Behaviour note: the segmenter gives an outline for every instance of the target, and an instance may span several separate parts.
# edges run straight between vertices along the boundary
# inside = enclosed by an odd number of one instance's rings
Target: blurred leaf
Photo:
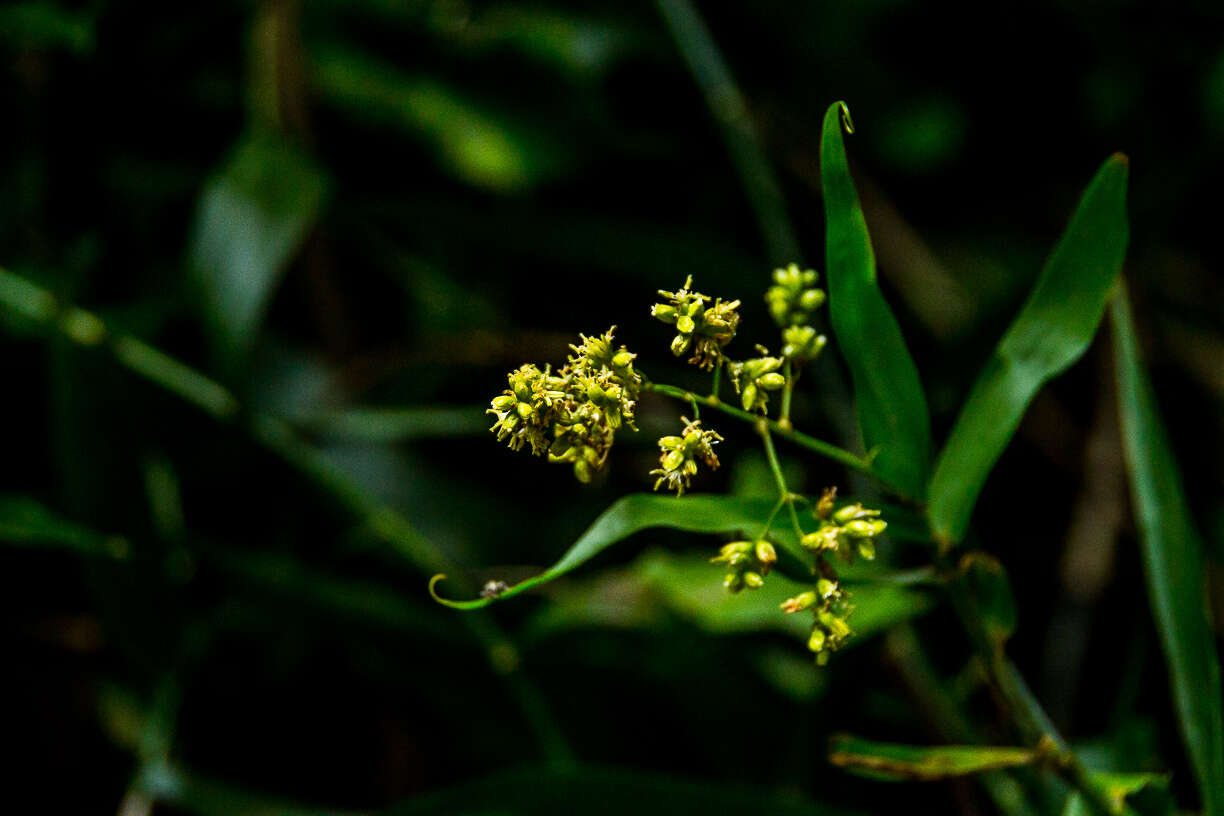
[[[392,808],[387,816],[545,816],[580,813],[586,816],[623,816],[627,814],[749,813],[764,816],[814,816],[846,812],[808,802],[801,798],[764,789],[729,784],[721,780],[687,780],[639,771],[583,766],[568,770],[545,766],[505,772],[478,781],[467,782],[448,791],[422,796]]]
[[[1052,253],[1022,310],[1005,333],[969,395],[936,464],[930,487],[930,517],[934,534],[946,545],[960,540],[967,529],[975,502],[993,466],[1011,439],[1025,411],[1040,387],[1080,358],[1092,340],[1125,257],[1128,235],[1126,208],[1128,160],[1119,153],[1107,160],[1089,185],[1064,234]]]
[[[1139,530],[1149,597],[1168,664],[1170,682],[1181,730],[1207,814],[1224,814],[1224,725],[1220,668],[1210,625],[1205,586],[1203,547],[1184,493],[1181,476],[1152,391],[1143,368],[1125,289],[1121,287],[1110,306],[1124,452],[1131,483],[1132,502]]]
[[[1016,603],[1007,574],[999,561],[990,555],[979,552],[965,554],[960,563],[957,580],[961,583],[968,601],[972,604],[975,618],[981,622],[988,636],[995,645],[1001,647],[1014,631],[1017,625],[1017,612]]]
[[[527,627],[530,634],[537,637],[582,626],[612,626],[650,628],[659,625],[665,610],[679,615],[694,625],[715,634],[735,634],[759,631],[778,631],[804,638],[811,628],[811,616],[782,613],[780,604],[810,587],[778,573],[769,574],[762,588],[731,595],[722,585],[723,570],[704,554],[674,554],[660,549],[646,552],[627,568],[610,570],[592,579],[559,586],[552,594],[552,600],[531,618]],[[929,594],[914,588],[882,583],[854,584],[850,589],[854,610],[848,622],[855,634],[850,645],[932,608],[935,602]]]
[[[121,560],[129,556],[130,544],[121,537],[103,535],[61,517],[31,498],[20,496],[0,495],[0,541],[10,544],[42,549],[66,549],[85,555]]]
[[[821,180],[826,212],[827,235],[826,246],[830,311],[837,344],[851,371],[857,412],[865,446],[873,453],[872,470],[912,498],[923,499],[931,455],[931,441],[928,410],[918,373],[896,320],[877,285],[875,259],[862,209],[849,169],[842,138],[843,102],[831,104],[824,117],[821,147]]]
[[[1033,764],[1038,755],[1031,749],[1006,747],[962,746],[922,747],[869,741],[848,735],[838,735],[831,739],[829,759],[835,765],[869,777],[886,780],[934,780]]]
[[[200,816],[309,816],[341,816],[341,812],[333,809],[321,809],[288,803],[282,800],[250,792],[226,783],[208,779],[170,765],[154,764],[141,769],[137,781],[138,788],[155,801],[173,805],[177,809]]]
[[[63,50],[78,56],[87,56],[93,52],[95,43],[94,21],[91,16],[67,10],[52,2],[19,2],[0,7],[0,41],[23,50]]]
[[[445,438],[480,435],[488,432],[490,423],[483,406],[448,408],[354,408],[323,415],[307,423],[310,430],[323,436],[362,440],[368,442],[399,442],[425,438]]]
[[[246,137],[201,195],[191,242],[190,260],[200,286],[205,319],[216,350],[223,364],[230,367],[244,360],[254,343],[268,303],[288,265],[321,212],[327,184],[322,172],[305,153],[283,140],[265,134]]]
[[[1165,816],[1174,812],[1174,802],[1168,790],[1169,780],[1167,775],[1141,773],[1131,774],[1095,772],[1091,774],[1095,781],[1103,787],[1108,798],[1120,809],[1125,806],[1141,816]],[[1068,796],[1062,816],[1090,816],[1095,812],[1082,799],[1078,792],[1073,791]]]
[[[509,119],[432,78],[404,75],[393,67],[356,52],[327,49],[315,54],[315,80],[323,97],[356,118],[397,126],[429,142],[454,174],[470,184],[502,192],[518,191],[533,185],[557,166],[561,147],[547,143],[542,135],[512,124]]]

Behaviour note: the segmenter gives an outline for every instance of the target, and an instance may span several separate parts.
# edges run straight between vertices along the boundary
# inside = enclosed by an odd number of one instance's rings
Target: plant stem
[[[790,491],[785,479],[768,426],[763,423],[758,423],[758,431],[761,436],[769,464],[779,490],[781,499],[787,506],[797,540],[801,541],[804,535],[794,505],[797,496]]]
[[[68,304],[63,304],[49,291],[0,267],[0,305],[38,324],[57,330],[79,346],[109,353],[121,366],[190,403],[222,423],[236,423],[252,437],[324,490],[374,534],[424,572],[435,573],[446,570],[447,560],[441,550],[417,532],[410,522],[394,509],[378,502],[347,474],[296,434],[289,424],[271,414],[244,412],[237,398],[222,385],[155,348],[131,336],[111,332],[98,316]],[[481,644],[495,673],[504,679],[535,733],[545,756],[554,762],[571,763],[572,755],[542,695],[521,670],[517,650],[489,615],[462,615],[475,640]]]
[[[781,398],[781,407],[778,422],[779,426],[788,429],[792,427],[790,417],[791,401],[795,380],[799,373],[794,371],[791,360],[787,358],[784,363],[784,375],[785,381]]]

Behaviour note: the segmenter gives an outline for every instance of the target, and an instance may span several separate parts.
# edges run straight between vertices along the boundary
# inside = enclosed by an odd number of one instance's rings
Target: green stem
[[[842,448],[790,428],[784,428],[775,421],[749,413],[726,403],[713,396],[701,397],[681,388],[667,384],[647,382],[642,388],[686,403],[696,400],[708,407],[755,426],[762,422],[771,433],[822,456],[870,476],[891,493],[909,502],[913,499],[872,471],[868,461]]]
[[[775,519],[783,504],[787,503],[785,497],[781,497],[775,504],[765,522],[762,530],[758,537],[758,540],[765,539],[769,532]]]
[[[276,454],[324,490],[383,541],[427,574],[446,570],[448,561],[440,550],[417,532],[410,522],[395,510],[378,502],[315,448],[300,438],[286,422],[269,414],[243,411],[237,398],[222,385],[133,336],[112,333],[98,316],[60,301],[50,292],[0,267],[0,304],[36,323],[54,328],[78,345],[109,353],[121,366],[190,403],[220,422],[238,422],[255,441]],[[535,733],[545,755],[555,762],[573,761],[560,729],[539,692],[520,669],[516,649],[490,616],[484,614],[461,616],[475,638],[484,648],[494,670],[503,677]]]
[[[781,398],[781,404],[778,425],[785,428],[792,428],[790,417],[791,401],[795,380],[799,374],[793,370],[792,361],[788,357],[784,363],[784,375],[785,381]]]
[[[796,495],[790,491],[785,479],[768,426],[762,423],[758,427],[758,431],[761,435],[767,459],[779,490],[781,499],[787,506],[794,531],[798,540],[802,540],[804,535],[794,506]]]

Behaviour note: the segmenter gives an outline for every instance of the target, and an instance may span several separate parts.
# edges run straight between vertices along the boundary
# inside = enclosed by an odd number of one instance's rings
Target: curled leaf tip
[[[1129,166],[1129,157],[1124,153],[1119,151],[1114,153],[1111,157],[1111,161],[1125,166]]]
[[[484,595],[480,598],[467,601],[457,601],[444,598],[437,594],[436,585],[448,577],[445,573],[438,573],[431,578],[428,585],[428,591],[431,597],[438,603],[453,609],[466,610],[477,609],[488,605],[496,596]]]
[[[847,104],[843,101],[839,101],[838,104],[840,108],[840,116],[843,127],[847,134],[854,134],[854,126]]]
[[[446,599],[441,598],[436,592],[436,584],[447,577],[445,573],[440,573],[433,576],[430,580],[428,586],[428,592],[435,601],[444,604],[448,603]]]

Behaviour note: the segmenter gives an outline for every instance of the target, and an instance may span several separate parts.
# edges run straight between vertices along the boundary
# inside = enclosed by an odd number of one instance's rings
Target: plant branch
[[[773,434],[792,443],[872,477],[884,488],[900,498],[912,503],[913,499],[872,471],[869,461],[833,444],[815,438],[791,428],[784,428],[778,422],[752,414],[722,401],[715,396],[701,397],[681,388],[667,384],[648,382],[642,388],[689,404],[695,400],[705,406],[755,426],[761,423]]]

